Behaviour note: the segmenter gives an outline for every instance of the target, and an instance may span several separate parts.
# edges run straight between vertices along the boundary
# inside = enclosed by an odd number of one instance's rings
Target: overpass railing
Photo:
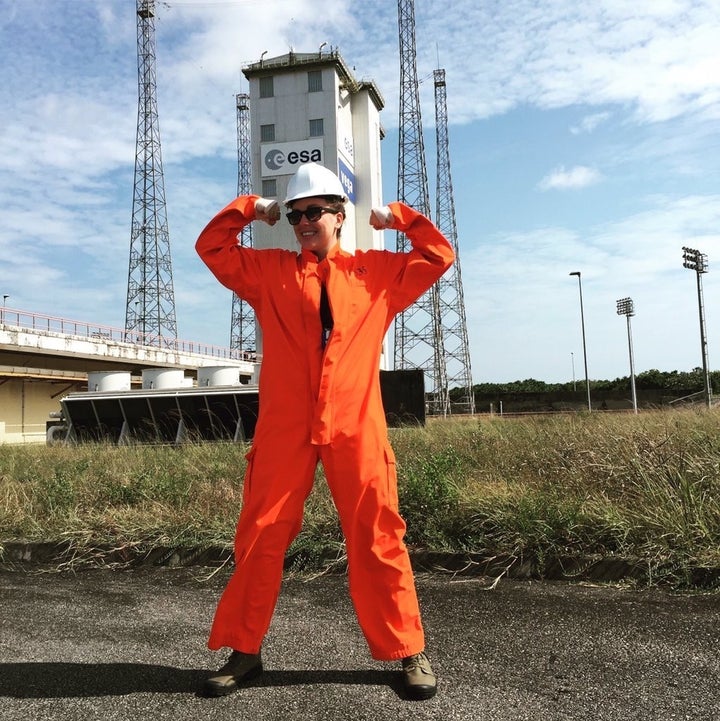
[[[174,352],[204,355],[222,359],[245,360],[249,362],[258,362],[261,358],[252,350],[234,349],[210,344],[165,337],[156,334],[146,333],[97,324],[15,309],[2,306],[0,310],[0,329],[15,328],[48,333],[54,333],[90,339],[99,342],[127,343],[133,345],[160,348]]]

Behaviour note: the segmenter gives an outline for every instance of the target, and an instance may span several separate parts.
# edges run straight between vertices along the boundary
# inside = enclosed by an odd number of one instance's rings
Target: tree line
[[[635,375],[635,383],[637,391],[644,390],[663,391],[679,395],[690,394],[703,391],[705,387],[704,377],[702,368],[696,368],[689,372],[677,371],[661,371],[653,368]],[[473,385],[474,394],[521,393],[547,393],[585,390],[585,379],[560,383],[547,383],[543,381],[530,378],[506,383],[479,383]],[[630,376],[625,376],[610,380],[589,380],[590,391],[626,392],[630,386]],[[720,387],[720,371],[712,371],[710,375],[710,382],[713,392]],[[451,400],[461,395],[462,390],[457,388],[450,391]]]

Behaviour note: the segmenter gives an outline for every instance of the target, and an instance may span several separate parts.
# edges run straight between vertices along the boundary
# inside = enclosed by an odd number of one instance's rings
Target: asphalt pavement
[[[223,664],[226,654],[207,651],[205,641],[214,607],[228,574],[198,567],[175,569],[96,570],[73,573],[0,572],[0,717],[6,721],[63,720],[143,721],[149,719],[234,721],[309,720],[345,721],[426,720],[501,721],[540,720],[627,721],[712,720],[720,718],[720,594],[683,594],[584,584],[548,583],[439,575],[419,575],[418,585],[430,656],[439,677],[439,693],[431,701],[415,702],[404,699],[398,665],[372,661],[356,623],[343,576],[287,577],[263,654],[266,673],[234,695],[217,699],[201,698],[196,692],[208,670]]]

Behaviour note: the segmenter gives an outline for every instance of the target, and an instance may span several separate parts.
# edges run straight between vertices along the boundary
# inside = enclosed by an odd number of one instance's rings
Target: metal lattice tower
[[[155,0],[137,0],[138,96],[138,116],[131,237],[125,327],[129,338],[137,342],[152,345],[164,345],[177,338],[173,283],[162,164],[156,92],[155,49]]]
[[[475,408],[462,281],[450,163],[445,70],[436,69],[434,75],[437,163],[436,206],[436,224],[453,246],[456,257],[455,263],[437,282],[448,387],[460,389],[460,393],[451,405],[451,409],[460,413],[474,414]]]
[[[251,182],[251,156],[250,133],[249,94],[242,93],[236,95],[237,115],[237,132],[238,176],[237,195],[248,195],[252,193]],[[248,303],[233,293],[231,324],[230,347],[244,352],[253,353],[257,351],[256,340],[256,323],[254,311]],[[244,247],[253,247],[252,223],[243,228],[239,237],[239,244]]]
[[[398,0],[400,63],[399,145],[398,164],[398,199],[429,217],[430,213],[427,175],[420,106],[416,58],[414,0]],[[395,326],[394,368],[419,368],[424,370],[429,413],[445,415],[449,408],[448,391],[440,315],[440,302],[437,283],[414,304],[396,317]],[[397,233],[397,250],[404,253],[411,247],[405,234]]]

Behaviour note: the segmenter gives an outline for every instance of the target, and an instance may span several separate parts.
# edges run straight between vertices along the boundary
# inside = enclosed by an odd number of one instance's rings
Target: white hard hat
[[[324,196],[340,197],[344,203],[348,200],[344,189],[337,175],[327,168],[314,162],[310,162],[300,166],[289,182],[287,189],[286,205],[301,198]]]

